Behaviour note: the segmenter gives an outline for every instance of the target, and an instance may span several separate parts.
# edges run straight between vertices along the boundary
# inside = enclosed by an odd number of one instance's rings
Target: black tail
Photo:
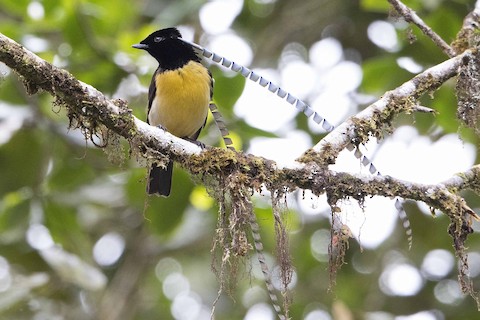
[[[173,162],[169,162],[166,168],[161,168],[155,165],[150,168],[149,177],[146,190],[149,195],[155,194],[167,197],[170,193],[173,169]]]

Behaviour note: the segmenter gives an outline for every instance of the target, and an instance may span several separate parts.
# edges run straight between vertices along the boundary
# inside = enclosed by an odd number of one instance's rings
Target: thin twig
[[[404,4],[399,0],[388,0],[389,2],[401,16],[403,16],[406,21],[414,24],[427,36],[449,57],[454,57],[456,54],[454,50],[437,34],[411,9]]]
[[[413,107],[414,111],[418,112],[427,113],[437,113],[434,109],[427,107],[419,105]]]

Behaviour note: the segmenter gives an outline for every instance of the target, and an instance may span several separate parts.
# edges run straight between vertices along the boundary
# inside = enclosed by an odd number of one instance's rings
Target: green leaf
[[[43,177],[45,165],[43,157],[44,153],[42,146],[41,140],[43,136],[36,129],[24,129],[18,131],[8,142],[0,147],[0,167],[2,170],[0,189],[0,198],[6,193],[14,191],[24,186],[34,187],[38,185]]]
[[[455,94],[453,88],[448,86],[449,85],[444,85],[438,90],[433,94],[434,100],[427,96],[422,99],[426,99],[430,100],[427,104],[432,104],[432,107],[438,112],[435,116],[435,120],[436,124],[441,126],[446,132],[451,133],[457,133],[459,126],[459,122],[456,115],[457,109],[457,102]]]
[[[73,190],[84,184],[93,180],[97,175],[94,170],[94,162],[92,156],[95,152],[86,148],[82,151],[87,154],[81,158],[79,157],[81,150],[77,153],[73,152],[70,148],[65,148],[66,144],[58,142],[60,143],[54,143],[54,151],[55,156],[52,162],[52,167],[51,172],[48,178],[48,185],[50,190],[55,191],[55,190],[64,192]]]
[[[446,2],[439,6],[429,15],[425,19],[426,24],[442,37],[448,44],[455,39],[457,33],[460,29],[462,25],[462,21],[458,19],[458,16],[451,4],[448,3],[450,2]],[[429,40],[426,36],[424,41],[430,41]]]
[[[367,11],[382,12],[387,12],[390,10],[391,6],[386,0],[363,0],[359,3],[362,9]]]
[[[77,209],[64,204],[58,203],[51,199],[44,199],[43,206],[46,227],[48,228],[55,242],[61,244],[67,251],[75,253],[83,257],[91,257],[91,244],[88,236],[79,224],[79,220],[77,214]]]
[[[24,238],[24,233],[28,226],[30,215],[29,215],[31,203],[29,197],[23,192],[16,191],[6,194],[0,202],[0,243],[5,244],[25,239]]]
[[[365,61],[363,65],[363,79],[361,87],[363,91],[369,94],[380,95],[386,91],[394,88],[411,78],[412,74],[398,66],[396,62],[396,58],[392,55],[387,56],[382,56]]]

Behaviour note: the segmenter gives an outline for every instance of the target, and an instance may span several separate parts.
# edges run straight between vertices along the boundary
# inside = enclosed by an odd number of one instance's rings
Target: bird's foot
[[[202,149],[205,149],[206,147],[207,146],[203,143],[197,140],[192,139],[187,137],[183,138],[183,139],[192,143],[196,145]]]

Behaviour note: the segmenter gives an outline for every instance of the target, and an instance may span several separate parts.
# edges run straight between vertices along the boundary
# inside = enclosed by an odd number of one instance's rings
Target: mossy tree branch
[[[264,187],[273,192],[293,191],[298,188],[309,189],[316,195],[327,193],[330,205],[343,198],[352,197],[361,201],[368,196],[400,197],[426,203],[433,209],[441,210],[448,215],[451,221],[450,231],[460,259],[464,261],[463,245],[467,235],[472,232],[470,225],[472,217],[479,218],[457,193],[464,189],[472,189],[478,193],[480,181],[477,167],[451,178],[448,183],[435,185],[419,184],[383,176],[356,175],[329,170],[327,165],[334,161],[339,152],[353,142],[357,144],[366,142],[370,135],[380,136],[393,117],[400,112],[415,111],[416,99],[426,93],[434,91],[450,78],[458,74],[460,67],[472,58],[472,53],[467,51],[425,71],[396,89],[386,93],[379,101],[342,124],[299,160],[302,162],[281,168],[274,161],[252,155],[216,148],[201,149],[195,145],[149,125],[134,116],[124,100],[111,100],[94,88],[76,79],[69,73],[50,64],[7,37],[0,33],[0,59],[22,78],[30,95],[42,90],[55,97],[56,101],[67,109],[70,121],[90,138],[94,135],[102,137],[104,130],[109,130],[127,139],[134,153],[151,161],[162,162],[163,155],[167,155],[179,163],[192,174],[206,175],[217,181],[228,181],[238,185],[238,190],[259,190]],[[229,185],[230,190],[235,191],[236,187]]]
[[[439,88],[448,80],[457,75],[460,67],[466,65],[469,61],[473,59],[472,52],[467,50],[461,54],[442,63],[426,70],[393,90],[387,92],[378,100],[359,113],[351,117],[337,127],[317,144],[299,160],[303,162],[308,161],[314,161],[321,165],[326,165],[334,163],[336,158],[340,152],[351,144],[358,145],[367,142],[371,135],[381,139],[386,132],[391,132],[391,122],[395,116],[401,113],[410,113],[418,111],[423,111],[423,107],[419,109],[417,100],[422,96],[426,94],[432,93]]]
[[[94,135],[98,126],[102,125],[127,139],[133,148],[141,151],[145,157],[151,156],[151,150],[160,154],[168,154],[192,174],[206,174],[213,177],[225,176],[235,172],[243,176],[240,182],[253,189],[259,189],[263,186],[278,189],[285,187],[292,191],[298,188],[309,189],[318,195],[325,192],[339,199],[349,196],[359,199],[368,196],[376,195],[388,197],[399,196],[406,199],[425,202],[433,208],[452,214],[466,213],[474,215],[473,211],[464,206],[464,212],[456,212],[449,203],[461,203],[460,199],[447,188],[448,184],[428,185],[413,183],[386,176],[366,176],[334,172],[317,163],[313,157],[309,162],[305,157],[301,159],[304,164],[283,168],[279,168],[274,161],[250,155],[217,148],[209,148],[203,151],[195,145],[149,125],[135,117],[124,101],[109,99],[96,89],[76,79],[69,73],[50,64],[7,37],[0,33],[0,60],[22,77],[29,93],[35,93],[41,89],[51,94],[68,109],[69,115],[79,121]],[[371,127],[360,129],[375,133],[374,127],[381,127],[378,117],[387,107],[408,110],[414,106],[405,107],[405,101],[398,103],[399,97],[405,100],[408,96],[415,98],[424,92],[432,90],[448,79],[455,75],[462,61],[470,57],[469,51],[426,71],[398,88],[389,92],[380,100],[337,128],[343,134],[336,134],[335,130],[313,149],[322,156],[326,144],[330,144],[340,150],[346,147],[351,136],[344,133],[360,131],[359,124],[353,119],[362,119],[362,125],[370,123]],[[458,181],[460,176],[468,177],[467,181],[455,184],[455,193],[469,187],[478,192],[476,187],[480,182],[476,166],[464,174],[453,177],[451,181]],[[344,137],[341,141],[338,136]]]

